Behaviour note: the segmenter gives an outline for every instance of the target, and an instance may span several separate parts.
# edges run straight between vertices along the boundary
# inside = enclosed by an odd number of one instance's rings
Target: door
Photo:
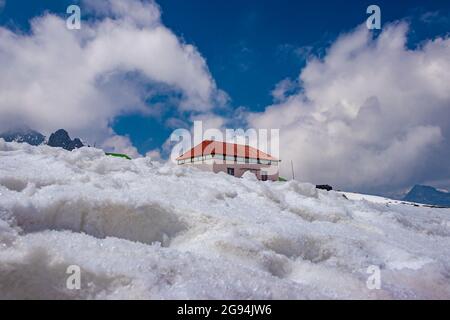
[[[234,176],[235,172],[234,168],[227,168],[227,173],[230,175]]]

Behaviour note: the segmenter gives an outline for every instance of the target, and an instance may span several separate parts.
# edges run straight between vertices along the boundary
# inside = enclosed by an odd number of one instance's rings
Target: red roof
[[[270,155],[250,146],[246,145],[242,145],[208,140],[205,140],[200,144],[196,146],[179,157],[175,160],[185,160],[190,158],[203,156],[217,154],[219,155],[234,156],[245,158],[250,158],[264,160],[279,161]]]

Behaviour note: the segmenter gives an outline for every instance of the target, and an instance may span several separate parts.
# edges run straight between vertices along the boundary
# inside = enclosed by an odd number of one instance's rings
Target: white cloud
[[[286,99],[290,92],[291,91],[296,88],[298,84],[288,78],[286,78],[278,83],[275,87],[271,93],[274,100],[278,102],[283,101]]]
[[[146,153],[146,157],[149,157],[151,160],[156,161],[162,162],[163,161],[160,150],[158,149],[153,149],[155,150],[151,150]]]
[[[293,159],[298,179],[318,183],[330,183],[337,187],[374,192],[391,192],[422,181],[447,178],[450,174],[449,162],[450,138],[450,38],[439,38],[425,42],[414,50],[405,48],[408,25],[402,23],[387,26],[378,38],[374,39],[367,28],[361,27],[341,37],[332,45],[323,59],[311,59],[300,74],[298,92],[285,97],[283,92],[281,101],[269,107],[262,113],[248,114],[249,126],[269,128],[280,128],[281,157],[286,160],[284,174],[290,177],[288,165]],[[285,88],[285,83],[280,83],[279,88]]]
[[[116,116],[130,112],[152,113],[146,101],[161,92],[179,97],[178,106],[181,111],[209,112],[216,102],[222,103],[226,102],[226,94],[217,89],[204,60],[195,47],[184,43],[161,23],[159,7],[152,1],[126,0],[85,0],[82,7],[91,10],[98,18],[88,21],[83,20],[81,30],[67,30],[65,20],[50,13],[32,20],[30,34],[24,34],[0,27],[0,124],[0,129],[12,125],[25,125],[47,133],[61,127],[67,129],[72,135],[81,137],[91,143],[95,141],[100,143],[111,137],[110,123]]]
[[[126,19],[132,23],[142,27],[150,27],[158,25],[160,22],[160,8],[154,1],[150,0],[135,1],[113,0],[82,0],[83,8],[85,8],[99,16],[118,19]]]
[[[228,119],[224,117],[211,113],[206,113],[197,115],[191,117],[191,122],[197,121],[201,122],[203,130],[205,131],[209,129],[213,129],[224,130],[227,123]]]

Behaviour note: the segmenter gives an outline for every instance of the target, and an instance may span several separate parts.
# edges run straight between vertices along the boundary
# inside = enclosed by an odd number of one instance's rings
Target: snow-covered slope
[[[352,298],[374,299],[391,298],[450,298],[450,210],[344,199],[341,193],[318,191],[312,185],[295,182],[258,182],[249,175],[240,180],[226,175],[201,172],[192,168],[163,165],[144,158],[131,161],[105,156],[102,151],[91,148],[84,148],[71,152],[45,146],[36,147],[0,141],[0,298],[136,298],[140,299],[187,298],[279,299]],[[81,269],[81,290],[68,290],[66,286],[68,265],[78,265]],[[368,277],[367,268],[373,264],[381,268],[381,290],[369,290],[366,285]]]

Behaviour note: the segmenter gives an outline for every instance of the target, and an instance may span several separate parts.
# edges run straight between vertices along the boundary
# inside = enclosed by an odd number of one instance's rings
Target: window
[[[234,168],[227,168],[227,173],[230,175],[234,176],[235,171]]]

